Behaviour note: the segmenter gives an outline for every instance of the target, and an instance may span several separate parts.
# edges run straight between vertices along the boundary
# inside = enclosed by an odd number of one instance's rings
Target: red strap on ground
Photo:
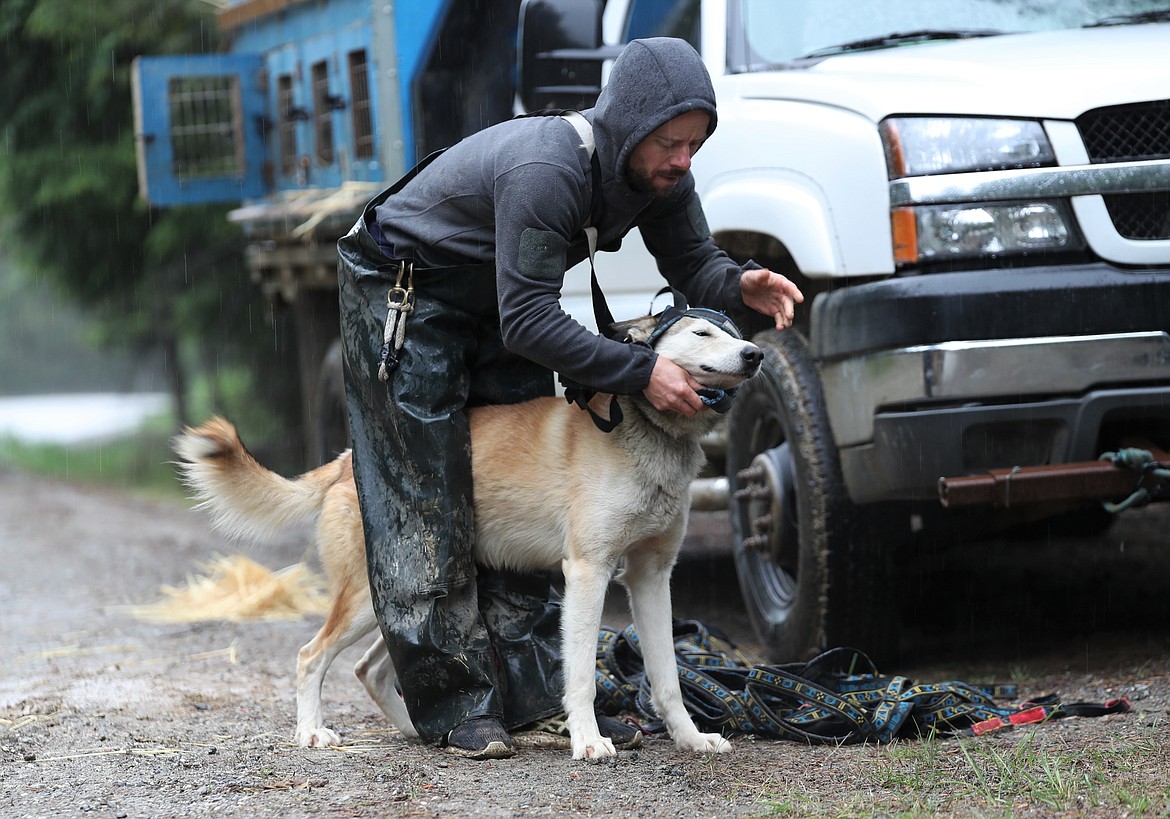
[[[985,734],[1019,725],[1041,722],[1049,716],[1048,711],[1041,705],[1012,714],[1006,719],[997,717],[974,724],[970,730],[976,737]]]

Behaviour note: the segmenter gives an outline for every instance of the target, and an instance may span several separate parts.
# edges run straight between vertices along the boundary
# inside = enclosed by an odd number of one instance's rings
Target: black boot
[[[511,758],[515,754],[514,743],[499,719],[492,717],[475,717],[464,722],[449,732],[444,743],[447,752],[471,759],[478,760]]]

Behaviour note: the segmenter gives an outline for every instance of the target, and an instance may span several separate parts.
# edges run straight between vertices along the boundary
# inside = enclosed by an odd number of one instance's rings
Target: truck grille
[[[1103,163],[1170,158],[1170,99],[1155,102],[1095,109],[1087,112],[1077,119],[1076,123],[1092,162]],[[1170,192],[1153,192],[1104,196],[1104,200],[1116,230],[1125,238],[1139,240],[1170,239]]]

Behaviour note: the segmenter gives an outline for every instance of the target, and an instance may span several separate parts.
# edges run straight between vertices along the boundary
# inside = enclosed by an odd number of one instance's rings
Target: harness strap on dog
[[[659,290],[654,299],[668,293],[672,295],[673,305],[662,311],[658,316],[656,327],[645,343],[649,346],[653,346],[655,340],[669,329],[676,322],[685,317],[701,318],[720,327],[734,337],[743,340],[743,335],[733,320],[724,313],[707,308],[689,307],[683,294],[673,287],[667,286]]]

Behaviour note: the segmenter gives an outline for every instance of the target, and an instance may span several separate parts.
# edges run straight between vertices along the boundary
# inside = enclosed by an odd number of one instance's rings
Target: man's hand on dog
[[[697,392],[702,386],[685,369],[664,356],[658,355],[648,385],[642,393],[657,410],[677,412],[691,417],[706,408]]]
[[[795,304],[804,302],[804,296],[796,285],[784,276],[763,268],[744,271],[740,279],[741,293],[745,305],[762,314],[774,318],[776,329],[781,330],[791,326],[794,320]]]

